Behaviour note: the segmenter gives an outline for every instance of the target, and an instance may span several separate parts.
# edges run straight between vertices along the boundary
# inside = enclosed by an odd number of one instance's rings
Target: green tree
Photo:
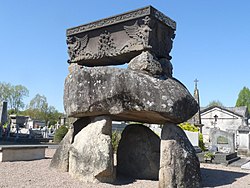
[[[8,83],[0,82],[0,101],[1,103],[5,101],[9,102],[9,97],[11,94],[11,87],[12,87],[10,83]]]
[[[29,95],[29,91],[28,90],[25,86],[19,85],[12,85],[9,83],[0,82],[0,102],[7,101],[10,109],[11,109],[12,113],[18,113],[20,109],[24,108],[25,105],[23,101],[24,97],[26,97]]]
[[[44,95],[36,94],[36,95],[30,102],[28,106],[26,111],[23,112],[24,115],[29,115],[32,119],[45,120],[46,123],[55,124],[58,120],[61,115],[62,117],[62,113],[60,113],[56,110],[54,106],[49,106],[47,99]]]
[[[214,100],[210,102],[209,103],[207,107],[216,106],[223,107],[224,106],[221,101],[217,100]]]
[[[242,106],[246,106],[248,107],[248,111],[250,114],[250,92],[249,88],[245,87],[243,87],[243,89],[239,92],[237,101],[236,102],[236,107]]]

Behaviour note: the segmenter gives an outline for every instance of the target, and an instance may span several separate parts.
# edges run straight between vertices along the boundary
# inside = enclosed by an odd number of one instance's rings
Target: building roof
[[[219,108],[223,110],[227,111],[239,116],[244,117],[248,117],[248,110],[247,106],[233,107],[224,107],[213,105],[215,106],[206,107],[202,107],[200,108],[201,112],[202,113],[203,113],[214,108]]]

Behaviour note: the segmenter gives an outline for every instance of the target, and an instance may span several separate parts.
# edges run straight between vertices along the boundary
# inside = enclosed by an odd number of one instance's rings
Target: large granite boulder
[[[70,149],[69,156],[69,172],[72,176],[77,178],[84,182],[113,182],[115,179],[115,172],[113,166],[113,154],[111,140],[112,125],[111,124],[112,122],[110,118],[104,116],[100,116],[95,118],[92,122],[82,129],[79,133],[75,135],[74,141]]]
[[[184,85],[177,80],[173,78],[159,79],[146,74],[137,72],[132,70],[108,67],[81,67],[77,65],[71,68],[71,72],[65,81],[64,100],[64,104],[65,110],[68,116],[80,118],[78,117],[105,115],[110,115],[115,120],[122,120],[163,124],[161,123],[170,122],[179,123],[185,121],[193,116],[197,112],[198,106],[196,102]]]
[[[60,142],[58,147],[51,161],[50,166],[52,168],[58,169],[60,171],[64,172],[68,172],[69,168],[69,152],[71,145],[74,141],[74,138],[76,134],[80,132],[81,128],[82,129],[90,123],[90,118],[86,117],[88,118],[82,118],[77,120],[72,124],[74,125],[70,127],[67,133],[61,142]]]
[[[161,153],[160,160],[159,183],[159,188],[185,187],[186,188],[197,188],[201,186],[200,164],[195,152],[195,150],[190,142],[187,137],[184,131],[179,127],[173,124],[165,124],[162,130],[161,139]]]
[[[155,180],[158,179],[160,160],[160,138],[152,130],[145,126],[138,124],[134,124],[132,125],[128,125],[124,130],[118,147],[117,156],[117,173],[127,176],[139,179],[151,179]]]

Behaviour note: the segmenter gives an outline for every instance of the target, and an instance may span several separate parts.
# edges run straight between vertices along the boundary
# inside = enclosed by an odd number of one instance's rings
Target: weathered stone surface
[[[168,17],[151,6],[150,6],[135,10],[115,16],[107,18],[94,22],[76,27],[67,30],[67,37],[68,53],[70,58],[68,62],[71,63],[76,63],[87,66],[93,66],[108,65],[128,63],[132,58],[138,55],[143,51],[149,51],[154,54],[158,58],[167,58],[169,61],[171,58],[169,54],[172,48],[173,39],[175,35],[176,23]]]
[[[68,172],[69,166],[69,149],[71,145],[73,136],[73,129],[74,131],[73,127],[69,129],[67,133],[63,139],[60,143],[59,146],[56,151],[51,161],[50,166],[52,168],[58,169],[60,171],[64,172]]]
[[[159,58],[160,65],[161,63],[162,71],[162,75],[167,77],[171,78],[173,73],[173,66],[171,62],[167,59],[165,58],[161,58],[160,60]]]
[[[67,133],[63,139],[60,143],[51,161],[50,166],[52,168],[58,169],[60,171],[64,172],[68,172],[69,168],[69,150],[71,146],[71,145],[74,141],[74,138],[77,133],[81,131],[80,130],[90,123],[90,118],[86,117],[88,118],[82,118],[73,122],[73,126],[70,127]]]
[[[158,179],[160,159],[160,139],[152,130],[145,126],[138,124],[134,124],[132,125],[128,125],[123,132],[118,148],[117,155],[117,172],[126,176],[141,179],[154,179],[152,180]]]
[[[142,52],[142,53],[131,60],[128,65],[128,69],[130,69],[136,71],[141,71],[153,76],[155,75],[158,76],[162,75],[162,68],[160,63],[156,60],[155,60],[153,56],[150,52],[146,51],[147,52]]]
[[[85,127],[75,136],[74,141],[70,149],[69,160],[69,173],[73,176],[78,178],[82,181],[87,182],[113,182],[115,178],[113,166],[113,154],[111,142],[112,122],[110,118],[102,116],[95,118],[90,124]]]
[[[113,68],[109,67],[85,67],[75,66],[71,71],[65,82],[64,99],[64,105],[67,115],[74,117],[79,117],[103,115],[111,115],[113,120],[120,120],[135,121],[151,123],[161,123],[170,122],[179,123],[185,121],[193,116],[198,111],[198,106],[196,102],[184,85],[174,78],[169,78],[164,80],[155,78],[151,76],[126,69]]]
[[[181,128],[174,124],[165,124],[162,130],[161,141],[160,169],[159,174],[159,187],[162,188],[182,187],[189,188],[193,188],[200,187],[201,183],[200,164],[193,147],[184,132]]]

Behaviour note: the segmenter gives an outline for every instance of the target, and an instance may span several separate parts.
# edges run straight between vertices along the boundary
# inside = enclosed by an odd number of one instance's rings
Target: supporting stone
[[[92,122],[85,127],[75,136],[74,141],[70,149],[69,156],[69,172],[72,176],[77,178],[84,182],[113,182],[115,179],[115,173],[113,165],[114,164],[112,146],[111,140],[112,126],[112,122],[110,118],[106,116],[100,116],[93,119]]]
[[[159,188],[172,188],[176,187],[195,188],[201,186],[201,182],[200,165],[194,149],[184,132],[181,128],[174,124],[164,124],[161,135],[161,149],[160,160],[159,183]]]
[[[160,138],[152,130],[147,127],[140,124],[132,124],[127,126],[123,132],[118,148],[117,155],[117,173],[122,174],[126,176],[138,179],[151,179],[155,180],[158,179],[159,170],[160,156]]]
[[[74,122],[72,127],[70,127],[67,133],[63,139],[60,143],[58,148],[55,153],[50,164],[51,169],[52,168],[55,168],[63,172],[68,172],[69,170],[69,150],[74,140],[75,135],[82,129],[87,125],[90,123],[90,118],[83,118]]]

